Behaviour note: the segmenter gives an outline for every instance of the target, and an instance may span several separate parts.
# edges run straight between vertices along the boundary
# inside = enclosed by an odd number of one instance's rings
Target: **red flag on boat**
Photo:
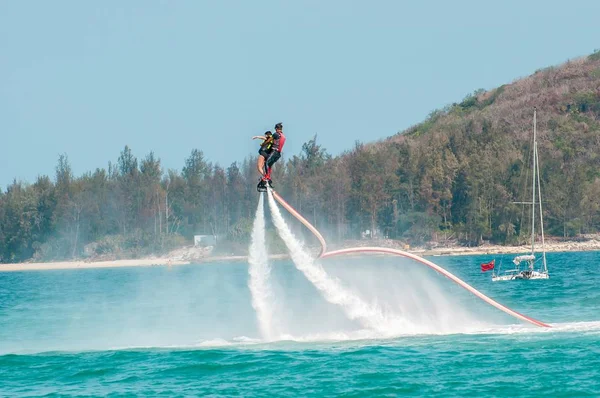
[[[484,272],[494,269],[495,261],[496,260],[493,260],[487,263],[482,263],[481,266],[481,271]]]

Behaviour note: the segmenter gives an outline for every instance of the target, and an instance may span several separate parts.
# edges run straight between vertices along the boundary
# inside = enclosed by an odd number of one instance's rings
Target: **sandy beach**
[[[515,254],[528,253],[531,251],[531,246],[527,245],[515,246],[507,246],[486,244],[476,247],[449,247],[425,248],[416,248],[413,250],[407,250],[412,253],[422,256],[459,255]],[[594,235],[594,238],[577,241],[550,241],[545,243],[545,248],[546,252],[571,252],[594,251],[600,250],[600,237]],[[536,242],[536,252],[541,250],[540,244]]]
[[[202,248],[189,247],[177,249],[165,256],[131,259],[103,260],[82,260],[36,263],[32,262],[12,264],[0,264],[0,272],[81,269],[128,267],[141,267],[164,266],[169,267],[181,265],[216,263],[227,261],[247,261],[247,256],[225,255],[213,255],[210,248]],[[337,245],[336,250],[345,247],[369,246],[390,247],[421,256],[472,255],[483,255],[528,253],[530,246],[514,246],[484,245],[476,247],[464,247],[460,246],[448,247],[406,247],[393,240],[348,241],[343,245]],[[575,241],[550,241],[545,244],[547,252],[569,252],[592,251],[600,250],[600,236],[594,236]],[[288,254],[275,254],[270,256],[270,259],[281,259],[288,258]],[[318,252],[318,248],[312,248],[314,252]]]

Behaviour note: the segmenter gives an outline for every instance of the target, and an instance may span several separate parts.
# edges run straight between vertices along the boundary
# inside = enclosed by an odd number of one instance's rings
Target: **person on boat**
[[[262,179],[267,173],[266,166],[266,161],[272,151],[273,136],[271,131],[266,131],[264,136],[253,136],[252,139],[261,139],[262,141],[261,145],[258,152],[259,154],[257,161],[257,169]]]
[[[273,142],[271,147],[271,151],[266,159],[265,165],[266,171],[265,175],[262,177],[261,182],[268,183],[272,187],[271,177],[271,173],[273,164],[277,162],[281,158],[282,150],[285,144],[286,138],[283,132],[283,127],[282,123],[277,123],[275,126],[275,133],[272,134]]]

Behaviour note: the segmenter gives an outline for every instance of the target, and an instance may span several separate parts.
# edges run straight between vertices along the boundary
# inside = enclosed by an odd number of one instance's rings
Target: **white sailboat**
[[[533,158],[532,167],[533,171],[532,186],[532,202],[522,202],[520,203],[531,205],[531,253],[517,256],[512,260],[516,268],[505,271],[501,274],[492,273],[492,281],[501,281],[523,279],[548,279],[549,277],[547,265],[545,247],[543,225],[543,215],[542,208],[541,191],[539,175],[539,166],[537,144],[537,129],[536,110],[534,107],[533,136]],[[536,254],[535,241],[536,205],[539,205],[539,219],[541,242],[541,258],[537,259]],[[537,190],[538,202],[536,202],[536,188]],[[539,263],[536,268],[536,263]]]

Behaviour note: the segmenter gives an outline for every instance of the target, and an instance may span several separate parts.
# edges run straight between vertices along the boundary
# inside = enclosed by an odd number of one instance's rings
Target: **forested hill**
[[[417,219],[427,219],[432,215],[431,226],[440,225],[468,243],[480,243],[482,239],[514,243],[522,237],[523,207],[510,202],[531,198],[531,176],[522,171],[531,169],[531,154],[533,109],[537,107],[537,127],[546,232],[552,235],[567,237],[599,231],[600,224],[600,50],[587,57],[568,62],[560,66],[542,69],[530,76],[490,91],[477,91],[460,102],[432,113],[426,121],[373,147],[377,151],[398,153],[400,167],[396,171],[399,181],[397,195],[398,205],[407,215],[414,211]],[[439,236],[439,232],[432,228],[426,228],[427,236]],[[406,234],[404,223],[398,232]]]
[[[422,123],[380,142],[360,144],[336,158],[319,145],[317,137],[304,144],[300,154],[287,153],[274,169],[275,188],[333,241],[364,237],[367,230],[379,236],[415,243],[457,243],[475,245],[487,240],[503,244],[526,240],[528,212],[514,202],[529,198],[533,108],[537,107],[539,152],[546,233],[560,237],[572,237],[600,230],[600,51],[587,57],[539,71],[530,76],[487,92],[479,91],[460,102],[434,112]],[[106,167],[74,177],[66,154],[60,157],[53,177],[41,176],[32,183],[16,181],[0,194],[0,262],[91,257],[129,257],[161,252],[190,243],[194,234],[213,234],[219,237],[218,249],[242,253],[246,248],[257,202],[255,156],[225,167],[207,162],[200,147],[192,151],[179,170],[164,170],[157,154],[151,153],[138,160],[128,146]]]

